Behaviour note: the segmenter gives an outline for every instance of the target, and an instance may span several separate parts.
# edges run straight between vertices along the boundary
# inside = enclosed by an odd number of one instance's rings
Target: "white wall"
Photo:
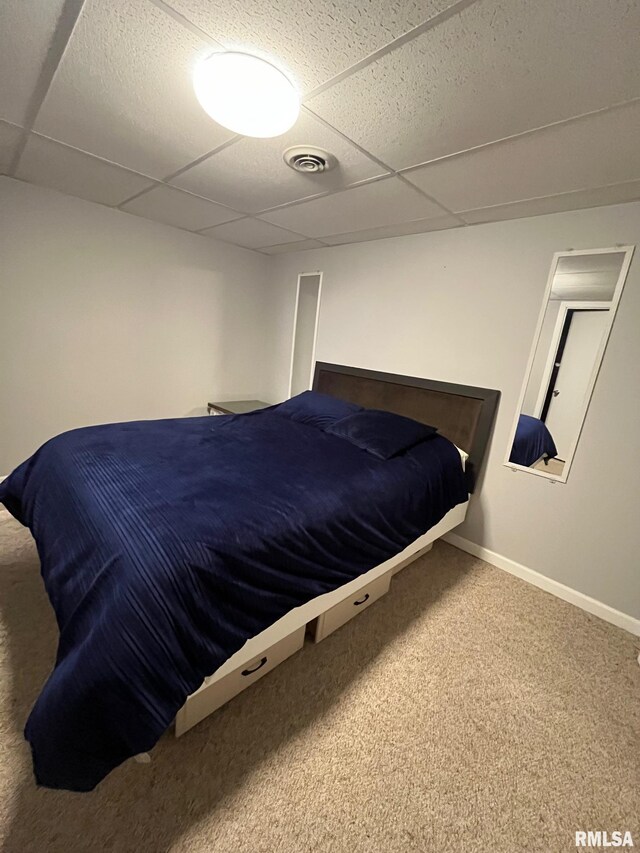
[[[630,615],[640,618],[640,580],[637,533],[640,472],[640,247],[632,265],[568,483],[560,484],[502,466],[553,252],[570,248],[592,248],[640,242],[640,204],[635,203],[310,251],[275,258],[272,270],[274,296],[279,302],[279,329],[273,354],[278,367],[279,383],[273,395],[285,398],[297,273],[322,270],[324,274],[317,352],[317,360],[501,389],[502,398],[484,480],[470,507],[467,520],[458,532],[464,537]]]
[[[565,248],[590,248],[640,242],[640,203],[624,205],[266,258],[260,255],[41,188],[0,177],[0,475],[5,474],[53,434],[82,424],[202,413],[208,398],[260,397],[269,401],[287,397],[297,273],[324,270],[317,359],[500,389],[503,395],[484,479],[460,534],[468,539],[635,617],[640,617],[640,581],[636,543],[640,418],[640,251],[633,262],[582,437],[566,486],[505,468],[502,463],[552,255]],[[264,286],[270,269],[272,287]]]
[[[0,177],[0,475],[6,474],[50,436],[77,426],[112,421],[205,414],[207,399],[259,398],[269,393],[270,374],[267,356],[270,297],[264,256],[52,191]]]

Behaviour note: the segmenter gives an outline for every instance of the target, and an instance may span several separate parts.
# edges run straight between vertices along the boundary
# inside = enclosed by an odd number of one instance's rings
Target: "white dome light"
[[[199,64],[194,71],[194,89],[199,102],[208,115],[224,127],[242,135],[265,138],[278,136],[290,129],[298,118],[300,107],[300,98],[295,86],[280,70],[270,63],[253,55],[237,52],[223,52],[214,54]]]

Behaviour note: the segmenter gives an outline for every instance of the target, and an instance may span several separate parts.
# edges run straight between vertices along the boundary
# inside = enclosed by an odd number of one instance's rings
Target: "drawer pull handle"
[[[362,599],[354,601],[353,603],[355,607],[356,606],[363,604],[370,598],[370,594],[368,592]]]
[[[246,669],[241,672],[242,676],[248,676],[256,672],[264,666],[267,662],[267,658],[265,655],[256,666],[251,669]]]

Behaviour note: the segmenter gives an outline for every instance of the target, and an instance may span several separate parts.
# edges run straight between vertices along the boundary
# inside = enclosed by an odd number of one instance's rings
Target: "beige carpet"
[[[565,462],[557,459],[549,459],[545,465],[545,461],[540,461],[532,466],[535,469],[549,474],[558,475],[562,475],[564,468]]]
[[[37,556],[29,535],[2,511],[0,518],[1,693],[0,728],[0,834],[9,853],[68,853],[193,851],[211,853],[461,853],[558,853],[575,850],[574,830],[631,830],[639,847],[640,737],[640,674],[633,637],[443,543],[397,576],[388,595],[320,645],[310,645],[180,740],[165,735],[148,766],[129,763],[118,769],[91,795],[37,789],[31,779],[29,753],[20,731],[53,660],[56,640],[55,624],[39,578]]]

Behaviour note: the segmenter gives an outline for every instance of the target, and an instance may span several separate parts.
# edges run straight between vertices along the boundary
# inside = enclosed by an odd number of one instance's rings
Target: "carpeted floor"
[[[564,470],[565,463],[558,459],[548,459],[546,465],[542,462],[536,462],[536,464],[531,466],[531,467],[536,469],[536,471],[544,471],[545,474],[556,474],[561,475]]]
[[[564,468],[565,462],[557,459],[549,459],[546,463],[542,460],[531,466],[535,469],[549,474],[558,475],[562,475]]]
[[[6,853],[136,853],[178,851],[201,853],[492,853],[561,853],[575,850],[575,830],[630,830],[640,845],[639,797],[640,787],[640,675],[635,638],[444,543],[396,576],[388,595],[317,647],[312,644],[178,741],[166,734],[154,752],[150,766],[126,762],[92,794],[79,795],[35,788],[21,728],[55,655],[56,627],[40,581],[36,551],[29,536],[6,512],[0,512],[0,798],[0,832]]]

